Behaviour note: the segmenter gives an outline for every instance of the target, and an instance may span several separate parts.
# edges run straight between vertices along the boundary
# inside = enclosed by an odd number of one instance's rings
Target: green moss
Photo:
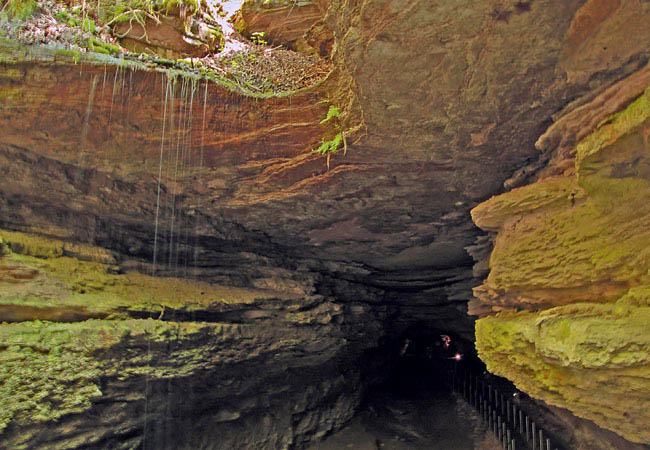
[[[121,50],[118,46],[107,43],[94,38],[88,39],[88,46],[89,50],[99,53],[110,54],[120,54]]]
[[[0,293],[0,304],[23,304],[33,306],[82,306],[90,312],[117,313],[122,309],[137,310],[159,310],[163,307],[180,308],[188,310],[202,310],[214,305],[226,303],[246,303],[262,298],[272,298],[273,294],[257,290],[225,286],[219,286],[197,281],[167,277],[154,277],[138,273],[114,274],[111,266],[99,262],[87,261],[64,255],[71,249],[74,253],[101,260],[108,257],[105,251],[88,246],[66,244],[60,241],[21,233],[0,230],[0,236],[7,241],[12,251],[20,253],[5,257],[14,265],[27,270],[36,269],[41,277],[37,279],[24,281]]]
[[[525,312],[480,318],[476,324],[477,349],[481,358],[487,365],[489,371],[512,380],[519,388],[533,396],[553,405],[569,409],[579,416],[587,418],[632,440],[648,439],[642,435],[649,417],[647,399],[650,395],[650,334],[647,327],[650,322],[650,308],[634,306],[622,310],[616,305],[603,305],[587,303],[557,307],[541,312]],[[584,392],[598,392],[598,396],[585,396]]]
[[[618,299],[615,305],[621,309],[616,311],[627,312],[630,307],[650,307],[650,285],[644,285],[631,288],[626,294]]]
[[[515,189],[505,194],[493,197],[477,206],[471,211],[472,217],[476,224],[483,229],[496,231],[508,220],[528,213],[558,207],[567,207],[585,197],[586,193],[578,184],[576,178],[559,176],[545,179],[543,182],[535,183]]]
[[[547,301],[534,291],[547,289],[556,302],[576,301],[572,297],[599,302],[614,300],[631,285],[650,283],[647,269],[650,265],[650,230],[646,225],[650,210],[650,166],[646,164],[650,151],[644,140],[643,124],[650,122],[650,89],[646,93],[589,136],[578,145],[577,168],[579,187],[575,185],[576,177],[558,177],[545,179],[490,200],[476,208],[472,213],[477,223],[487,229],[503,228],[497,238],[490,262],[491,270],[486,286],[494,292],[512,291],[524,292],[524,299]],[[512,225],[503,227],[509,219]],[[574,288],[575,292],[561,291]]]
[[[143,55],[136,57],[118,57],[96,52],[83,52],[37,45],[25,45],[10,39],[0,38],[0,62],[9,65],[21,64],[27,62],[45,62],[66,65],[72,63],[80,63],[94,65],[105,65],[123,68],[127,69],[162,73],[169,77],[180,76],[189,81],[196,80],[204,80],[212,82],[221,88],[249,97],[263,99],[288,97],[304,92],[312,91],[324,82],[326,78],[322,79],[315,85],[299,89],[279,92],[271,91],[261,92],[216,72],[202,67],[191,70],[178,64],[173,60],[164,60]]]
[[[38,4],[33,0],[7,0],[2,2],[0,12],[0,22],[16,20],[19,21],[26,21],[38,8]]]
[[[576,149],[576,167],[579,168],[583,160],[587,157],[593,155],[609,145],[615,142],[631,130],[650,118],[650,87],[647,87],[643,94],[622,111],[613,115],[598,126],[597,130],[589,135],[579,143]]]
[[[154,1],[144,0],[105,0],[96,4],[91,2],[87,3],[85,14],[89,14],[98,18],[102,23],[111,24],[122,22],[129,22],[134,21],[143,24],[147,17],[159,17],[159,15],[179,10],[181,7],[185,8],[186,16],[191,17],[206,7],[206,2],[203,0],[158,0]],[[83,14],[80,9],[76,14]]]
[[[59,241],[33,235],[29,235],[23,233],[0,230],[0,236],[11,250],[15,253],[41,258],[56,258],[63,255],[63,243]]]
[[[97,365],[81,347],[79,341],[71,342],[72,335],[65,329],[51,329],[46,325],[36,322],[0,326],[0,431],[11,421],[23,424],[55,419],[69,413],[80,412],[90,407],[90,401],[100,396],[101,392],[98,386],[100,372]]]
[[[185,364],[184,370],[188,373],[200,366],[202,362],[198,341],[182,354],[157,355],[157,359],[151,359],[143,342],[148,342],[149,346],[166,343],[173,339],[180,341],[205,339],[208,334],[217,335],[224,326],[199,323],[172,323],[149,320],[107,321],[92,320],[84,322],[69,324],[44,323],[39,321],[0,325],[0,433],[11,422],[21,425],[37,423],[56,419],[70,413],[79,413],[89,409],[93,400],[101,397],[100,376],[125,377],[135,375],[164,376],[175,367],[165,368],[171,358],[177,360],[177,365]],[[141,344],[129,350],[132,357],[125,359],[120,353],[139,340]],[[157,360],[161,367],[153,365]]]
[[[2,257],[10,253],[10,250],[3,238],[0,235],[0,257]]]
[[[650,421],[650,290],[650,230],[647,225],[650,212],[650,151],[646,130],[650,123],[650,88],[626,108],[602,123],[576,147],[576,174],[543,179],[531,185],[506,193],[479,206],[471,213],[478,224],[486,229],[499,230],[490,262],[491,271],[485,284],[475,291],[486,304],[508,308],[550,308],[539,312],[504,313],[480,319],[476,324],[477,350],[490,371],[513,381],[520,389],[550,404],[571,410],[574,414],[591,420],[636,442],[650,442],[650,433],[645,425]],[[584,394],[598,391],[598,397]]]

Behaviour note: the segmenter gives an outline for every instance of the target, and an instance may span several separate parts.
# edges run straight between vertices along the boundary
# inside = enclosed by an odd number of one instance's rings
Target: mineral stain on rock
[[[345,0],[283,1],[245,0],[236,15],[217,1],[105,2],[7,0],[0,3],[0,440],[7,448],[214,448],[218,449],[381,448],[490,448],[496,444],[476,415],[440,381],[450,361],[427,359],[429,348],[445,336],[457,345],[462,365],[484,368],[473,356],[475,347],[490,373],[507,378],[530,396],[524,403],[537,412],[558,447],[585,449],[646,449],[650,443],[649,215],[650,195],[650,7],[637,0],[556,2],[549,0],[511,1]],[[403,370],[408,361],[428,362]]]

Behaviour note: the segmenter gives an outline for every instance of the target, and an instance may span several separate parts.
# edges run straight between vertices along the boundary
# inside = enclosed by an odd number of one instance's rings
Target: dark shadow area
[[[398,340],[387,346],[390,356],[390,373],[383,383],[369,391],[357,417],[345,428],[322,442],[311,446],[311,450],[330,450],[350,448],[360,449],[405,450],[462,450],[478,448],[485,449],[498,448],[497,442],[487,433],[485,427],[471,409],[451,390],[449,373],[461,367],[474,367],[478,370],[484,370],[482,363],[476,358],[472,344],[457,340],[455,336],[436,330],[407,332]]]

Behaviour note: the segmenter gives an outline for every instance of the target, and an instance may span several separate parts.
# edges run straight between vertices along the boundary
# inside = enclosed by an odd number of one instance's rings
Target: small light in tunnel
[[[463,360],[462,359],[462,355],[460,353],[456,353],[453,358],[457,361]]]

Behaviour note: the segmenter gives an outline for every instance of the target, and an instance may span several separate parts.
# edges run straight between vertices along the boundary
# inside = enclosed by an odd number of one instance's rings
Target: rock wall
[[[489,370],[513,380],[519,388],[550,404],[564,408],[634,442],[650,444],[647,428],[650,400],[650,237],[647,225],[650,219],[650,69],[646,68],[607,90],[579,109],[560,118],[538,143],[544,147],[552,135],[557,146],[553,161],[556,166],[535,182],[484,202],[472,211],[474,222],[485,230],[498,231],[490,261],[490,272],[484,284],[476,289],[469,311],[485,316],[477,322],[477,347]],[[577,142],[568,150],[565,142]]]
[[[263,33],[262,39],[273,45],[280,45],[306,53],[314,53],[323,56],[329,55],[333,42],[331,33],[323,22],[324,17],[329,6],[329,0],[299,1],[276,0],[272,1],[258,0],[246,0],[242,4],[235,26],[250,37],[254,33]]]
[[[172,448],[295,448],[340,426],[352,417],[363,393],[365,371],[375,363],[367,355],[383,335],[382,315],[367,308],[345,306],[323,296],[281,297],[268,291],[235,288],[165,277],[152,277],[116,268],[114,255],[96,247],[74,245],[14,232],[2,231],[3,255],[0,259],[0,433],[4,447],[51,447]]]
[[[473,210],[477,224],[497,236],[489,276],[471,306],[473,313],[502,315],[479,320],[479,346],[492,371],[506,375],[533,394],[611,428],[631,440],[646,441],[640,425],[647,396],[647,346],[644,324],[625,317],[644,317],[647,259],[644,242],[646,122],[623,128],[631,119],[647,83],[639,73],[610,92],[607,88],[643,68],[650,57],[649,4],[638,0],[530,1],[333,0],[313,4],[280,41],[302,40],[333,60],[335,71],[319,86],[275,96],[252,95],[233,83],[205,83],[201,73],[188,74],[126,58],[110,58],[0,42],[0,168],[0,227],[47,236],[66,242],[24,267],[12,260],[25,249],[11,241],[6,286],[29,281],[36,303],[4,299],[3,316],[10,321],[58,320],[57,324],[7,324],[5,353],[17,368],[22,348],[43,358],[69,352],[99,370],[78,381],[82,397],[63,408],[72,422],[47,416],[56,409],[40,398],[43,416],[32,425],[22,419],[22,398],[4,432],[19,446],[22,432],[33,425],[33,439],[45,445],[59,433],[69,446],[107,442],[175,442],[165,417],[176,417],[191,430],[184,398],[206,399],[198,423],[223,434],[224,448],[295,445],[342,423],[358,401],[365,353],[384,334],[394,336],[416,323],[471,338],[473,320],[465,315],[471,289],[488,268],[472,263],[487,254],[491,245],[470,220],[468,211],[491,196],[540,178],[539,183],[518,188]],[[149,303],[125,301],[123,284],[105,273],[140,287],[132,272],[193,279],[260,290],[274,298],[243,307],[171,305],[151,310]],[[107,341],[85,351],[74,340],[57,350],[41,338],[67,329],[84,334],[83,318],[106,330]],[[62,280],[47,260],[80,257],[103,265],[88,272],[105,281],[97,285],[80,275]],[[174,348],[171,327],[188,353],[216,363],[211,368],[190,358],[178,365],[162,351],[150,362],[143,349]],[[321,140],[337,132],[346,137],[346,148],[328,161],[312,152]],[[102,437],[79,418],[82,411],[96,413],[106,424],[127,423],[123,431],[111,424]],[[579,335],[593,336],[606,318],[622,326],[621,336],[596,332],[584,356]],[[605,393],[603,403],[577,394],[588,373]],[[639,415],[624,424],[625,410],[612,402],[622,395]],[[621,156],[595,142],[610,131]],[[145,408],[163,424],[151,429],[140,417]],[[151,394],[126,403],[124,393],[152,388]],[[537,320],[550,330],[556,345],[541,340]],[[341,109],[340,120],[322,124],[331,106]],[[154,284],[152,297],[163,296],[170,284]],[[134,350],[137,364],[115,355]],[[69,303],[48,304],[62,292]],[[111,307],[93,308],[97,295]],[[262,28],[276,24],[256,15]],[[608,361],[609,348],[622,359]],[[198,432],[182,439],[204,439]],[[539,345],[539,359],[529,355]]]

